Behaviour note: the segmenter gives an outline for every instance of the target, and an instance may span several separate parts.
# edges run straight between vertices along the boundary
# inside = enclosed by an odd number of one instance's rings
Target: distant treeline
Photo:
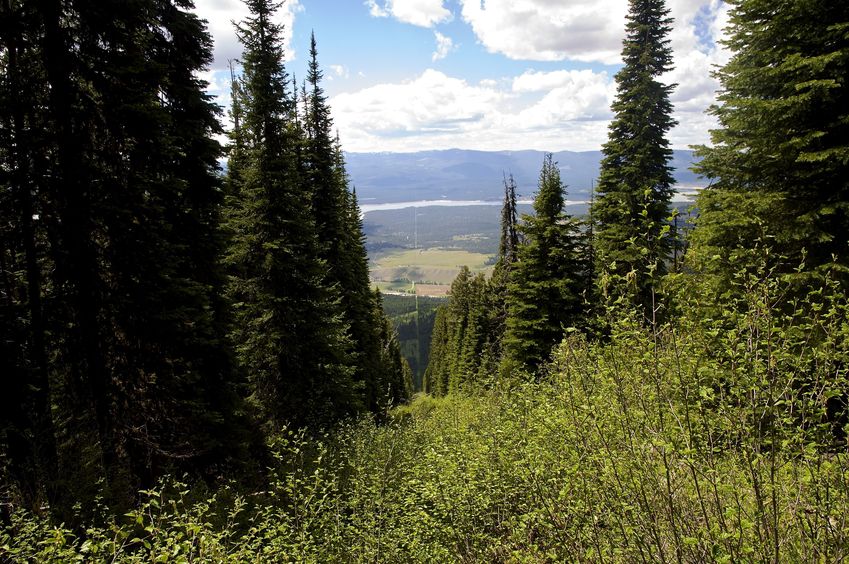
[[[413,390],[423,390],[423,381],[424,373],[429,361],[430,346],[437,308],[445,302],[445,298],[440,298],[413,296],[383,295],[383,302],[384,311],[396,330],[401,352],[409,364],[413,379]]]

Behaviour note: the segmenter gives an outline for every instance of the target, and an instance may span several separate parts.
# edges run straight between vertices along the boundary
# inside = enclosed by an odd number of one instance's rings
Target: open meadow
[[[483,271],[489,273],[492,267],[489,263],[491,256],[484,254],[455,249],[428,248],[430,249],[402,249],[384,254],[371,264],[371,278],[384,291],[404,291],[412,292],[414,282],[417,295],[437,296],[444,295],[450,290],[450,285],[464,264],[475,272]]]

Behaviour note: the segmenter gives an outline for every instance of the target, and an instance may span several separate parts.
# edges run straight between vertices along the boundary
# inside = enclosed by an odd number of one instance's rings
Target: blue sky
[[[298,77],[304,77],[310,33],[315,32],[327,91],[344,149],[355,152],[406,151],[455,148],[490,150],[597,150],[606,139],[610,103],[616,93],[613,78],[618,68],[628,0],[307,0],[287,0],[279,15],[287,36],[287,68]],[[676,24],[671,36],[676,68],[663,79],[680,84],[672,96],[679,124],[669,136],[676,149],[707,142],[713,120],[703,112],[714,100],[717,83],[708,75],[713,65],[722,64],[728,56],[717,44],[728,16],[722,0],[667,0]],[[196,0],[198,14],[207,20],[216,43],[214,64],[206,76],[222,104],[227,104],[227,59],[237,59],[240,52],[230,21],[244,17],[245,9],[240,0]]]

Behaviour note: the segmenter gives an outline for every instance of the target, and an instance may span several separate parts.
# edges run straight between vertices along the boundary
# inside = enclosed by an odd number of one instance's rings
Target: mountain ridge
[[[502,181],[504,174],[513,174],[522,197],[531,197],[536,191],[537,179],[545,152],[536,150],[492,151],[447,149],[404,153],[381,152],[363,153],[354,152],[344,153],[352,185],[356,187],[360,202],[366,204],[445,199],[458,200],[499,200],[503,195]],[[602,155],[601,151],[562,151],[552,153],[561,170],[561,177],[567,186],[568,198],[577,200],[589,199],[592,185],[597,177]],[[691,150],[674,150],[671,163],[677,184],[681,186],[703,186],[707,183],[689,169],[697,160]]]

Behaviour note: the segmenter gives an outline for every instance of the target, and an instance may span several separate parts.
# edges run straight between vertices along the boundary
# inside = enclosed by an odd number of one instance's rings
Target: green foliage
[[[413,389],[420,392],[424,389],[423,385],[424,373],[429,362],[430,345],[435,321],[437,308],[446,301],[442,298],[431,298],[415,296],[383,295],[383,309],[398,335],[398,339],[402,354],[407,361],[413,374]]]
[[[232,185],[240,188],[231,194],[228,209],[228,226],[231,236],[227,259],[231,275],[228,291],[234,306],[233,337],[241,366],[249,376],[253,402],[259,409],[261,421],[274,429],[285,423],[321,425],[356,412],[362,407],[362,386],[355,386],[355,369],[349,330],[338,287],[325,277],[325,263],[322,259],[311,202],[310,175],[302,171],[302,133],[296,121],[296,107],[283,63],[282,27],[272,22],[278,4],[265,0],[248,1],[250,15],[238,29],[244,51],[238,108],[243,118],[228,169]]]
[[[4,194],[0,211],[4,316],[14,311],[9,344],[17,351],[10,360],[16,381],[10,388],[13,422],[5,426],[14,471],[37,478],[38,484],[20,482],[24,495],[40,505],[38,489],[44,488],[53,510],[68,514],[74,497],[88,504],[97,480],[105,478],[112,500],[126,503],[137,489],[174,466],[197,472],[239,453],[235,438],[241,426],[226,332],[222,288],[219,180],[217,176],[217,109],[197,75],[212,60],[211,38],[185,3],[145,1],[105,6],[59,0],[37,4],[15,1],[1,3],[0,85],[0,189]],[[36,450],[28,455],[11,443],[23,439]]]
[[[766,245],[772,246],[776,256],[786,257],[785,273],[804,260],[809,273],[829,268],[834,255],[844,269],[849,259],[849,244],[845,235],[849,229],[849,88],[845,79],[849,70],[849,7],[845,2],[732,0],[731,4],[728,46],[733,55],[729,62],[716,73],[722,85],[718,104],[709,111],[719,119],[720,128],[711,132],[713,146],[698,148],[703,159],[696,171],[712,179],[712,186],[700,195],[698,204],[701,213],[691,243],[705,256],[719,255],[725,261],[715,263],[715,274],[728,281],[736,274],[728,268],[727,258],[737,250]]]
[[[846,481],[846,396],[849,353],[848,301],[835,285],[813,293],[791,314],[776,306],[788,290],[788,282],[758,268],[737,277],[741,289],[733,298],[705,294],[698,279],[679,275],[674,281],[691,314],[664,325],[647,328],[638,320],[639,310],[614,311],[609,343],[600,346],[574,333],[561,344],[541,381],[499,386],[477,396],[417,397],[410,405],[394,409],[391,422],[381,426],[366,418],[317,439],[286,430],[273,443],[275,457],[267,490],[241,498],[225,488],[208,500],[194,499],[178,484],[147,493],[140,507],[106,526],[90,526],[82,533],[51,526],[42,518],[17,512],[0,538],[2,550],[19,560],[70,561],[81,558],[121,561],[337,561],[432,562],[481,561],[793,561],[838,561],[849,556],[849,488]]]
[[[424,390],[437,395],[458,392],[477,382],[488,340],[490,336],[489,286],[482,273],[473,276],[465,265],[452,284],[448,302],[437,310],[430,347],[430,358],[424,377]]]
[[[671,68],[672,54],[667,37],[672,27],[664,0],[631,0],[622,52],[625,65],[616,75],[617,95],[612,107],[615,116],[609,127],[608,141],[603,147],[603,157],[597,189],[598,195],[592,206],[596,268],[599,275],[608,271],[621,280],[629,280],[634,303],[641,305],[647,317],[651,317],[651,289],[665,270],[665,262],[673,247],[665,230],[674,181],[669,163],[672,157],[672,151],[665,136],[676,123],[671,116],[672,106],[668,98],[674,86],[662,84],[657,78]]]
[[[553,346],[560,341],[566,328],[585,326],[585,292],[589,287],[588,246],[579,222],[564,212],[564,187],[560,180],[559,170],[549,154],[545,158],[539,181],[539,191],[534,201],[534,215],[525,215],[519,229],[524,241],[519,246],[515,263],[511,266],[506,296],[507,313],[506,330],[503,341],[505,365],[516,365],[532,370],[547,360]]]
[[[488,309],[489,307],[490,328],[486,353],[489,363],[494,366],[503,356],[503,347],[509,313],[509,286],[519,255],[519,250],[521,243],[521,238],[516,196],[516,185],[512,173],[509,178],[505,177],[504,182],[505,193],[502,208],[500,229],[501,228],[498,257],[490,281]]]

